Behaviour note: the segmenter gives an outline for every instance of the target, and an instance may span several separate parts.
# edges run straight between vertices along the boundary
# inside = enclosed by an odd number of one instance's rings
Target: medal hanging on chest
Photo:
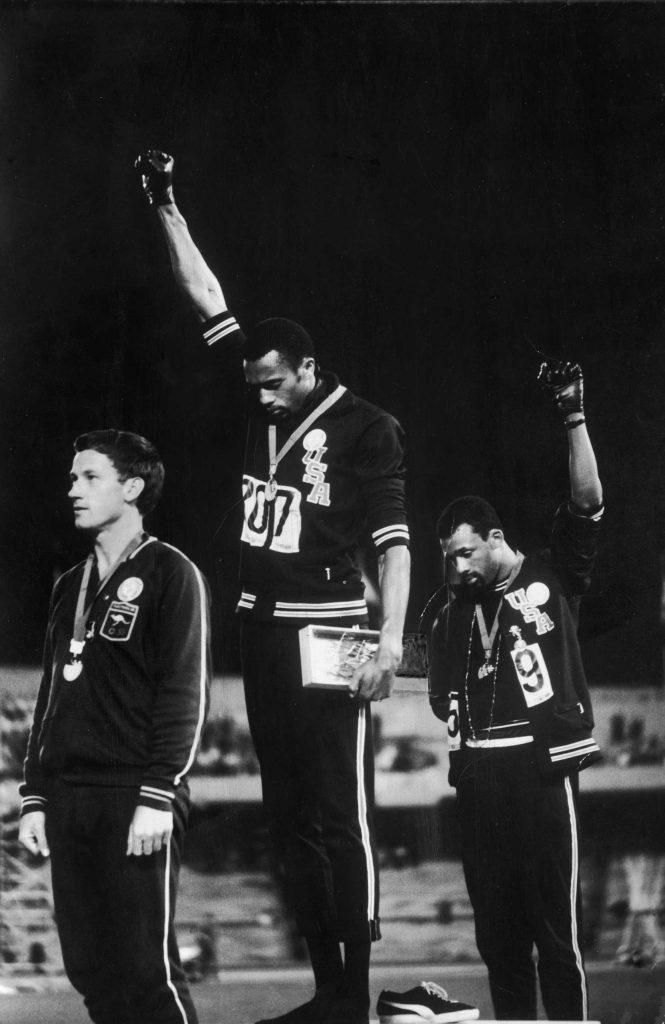
[[[268,428],[269,469],[269,474],[265,489],[265,500],[269,503],[274,503],[277,493],[277,482],[275,478],[278,463],[283,453],[283,449],[277,454],[276,439],[276,428],[274,424],[270,424]]]
[[[524,557],[518,550],[515,563],[510,573],[497,607],[491,629],[488,632],[483,611],[480,602],[476,603],[470,630],[464,684],[464,692],[469,732],[472,740],[478,744],[489,744],[491,736],[494,715],[501,644],[501,636],[499,632],[499,618],[504,595],[520,572]],[[489,677],[492,687],[491,703],[489,713],[489,723],[487,727],[487,738],[478,742],[471,714],[471,703],[469,695],[469,676],[473,643],[474,627],[477,623],[484,655],[484,660],[477,672],[478,679],[482,681]],[[492,664],[492,655],[497,634],[498,638],[495,660]]]
[[[265,491],[266,501],[270,502],[274,501],[277,494],[277,483],[274,477],[271,472],[271,474],[267,483]]]
[[[63,672],[64,678],[68,681],[74,681],[81,673],[83,665],[80,659],[85,643],[84,641],[79,641],[72,639],[69,646],[70,659],[63,667]]]
[[[491,631],[488,633],[481,605],[477,603],[475,611],[475,621],[477,622],[484,654],[484,662],[479,668],[477,674],[479,681],[495,673],[495,666],[492,662],[492,655],[495,639],[498,631],[500,603],[495,616]]]
[[[272,503],[277,496],[278,486],[275,476],[279,463],[316,420],[320,417],[340,399],[347,389],[342,385],[338,385],[333,392],[324,399],[304,420],[290,435],[278,452],[276,428],[273,423],[268,426],[269,477],[265,489],[265,497],[267,502]]]
[[[478,617],[474,614],[469,635],[466,669],[464,683],[464,694],[468,727],[470,738],[476,746],[488,745],[493,725],[500,651],[500,640],[497,646],[496,659],[493,665],[490,660],[492,649],[485,649],[485,661],[478,671],[478,678],[482,679],[490,675],[492,689],[486,738],[478,740],[471,712],[471,702],[469,692],[469,671],[473,641],[474,627]]]
[[[92,639],[94,635],[94,622],[90,628],[86,628],[86,623],[96,597],[121,563],[142,543],[145,536],[143,531],[134,537],[111,566],[106,574],[100,581],[95,595],[86,607],[86,599],[95,556],[90,554],[86,560],[76,605],[73,628],[73,635],[69,645],[69,659],[63,666],[63,678],[69,682],[75,681],[81,674],[83,667],[81,657],[85,647],[86,639]]]
[[[81,658],[85,645],[85,621],[87,616],[86,603],[86,598],[95,556],[91,554],[87,558],[78,595],[74,619],[73,636],[69,644],[69,658],[63,667],[63,675],[66,681],[72,682],[80,676],[83,666]]]
[[[523,555],[517,551],[516,560],[507,579],[503,592],[500,596],[491,628],[488,632],[482,607],[480,602],[476,602],[474,620],[477,622],[484,654],[484,662],[478,669],[478,679],[481,680],[495,674],[498,661],[498,648],[496,663],[492,665],[492,656],[494,645],[499,629],[499,619],[504,596],[520,571],[523,561]],[[499,646],[501,641],[499,636]]]
[[[485,660],[478,670],[478,679],[482,679],[495,672],[495,667],[491,662],[492,649],[488,650],[485,650]]]

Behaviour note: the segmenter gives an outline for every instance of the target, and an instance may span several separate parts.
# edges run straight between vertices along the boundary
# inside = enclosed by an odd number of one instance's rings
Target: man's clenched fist
[[[174,160],[169,154],[156,150],[148,150],[138,156],[134,165],[141,175],[142,186],[149,203],[153,206],[167,205],[174,203],[172,183]]]
[[[20,818],[19,825],[19,842],[34,855],[40,854],[45,857],[49,856],[49,849],[46,837],[45,821],[46,817],[44,811],[33,811],[27,813]]]
[[[583,414],[583,376],[581,367],[576,363],[549,360],[542,364],[538,376],[538,381],[541,385],[552,397],[562,415],[566,417],[572,414]]]

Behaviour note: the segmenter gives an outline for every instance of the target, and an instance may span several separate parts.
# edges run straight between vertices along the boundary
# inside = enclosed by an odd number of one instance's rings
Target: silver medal
[[[63,671],[64,678],[68,681],[73,681],[80,675],[83,667],[81,661],[75,661],[64,664]]]
[[[266,500],[271,502],[275,499],[277,492],[277,484],[276,480],[272,477],[270,477],[266,485]]]
[[[71,660],[63,666],[63,672],[64,678],[68,681],[73,681],[81,674],[82,668],[82,662],[79,660],[85,646],[85,641],[78,640],[71,638],[69,646],[69,651]]]

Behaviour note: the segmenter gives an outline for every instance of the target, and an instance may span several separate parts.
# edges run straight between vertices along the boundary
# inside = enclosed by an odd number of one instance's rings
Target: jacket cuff
[[[22,795],[19,817],[21,817],[30,812],[39,811],[46,812],[47,800],[44,796],[36,794]]]
[[[203,340],[208,348],[212,348],[225,339],[229,339],[237,344],[245,340],[244,334],[236,319],[230,312],[227,310],[205,321],[201,326]]]
[[[372,532],[372,539],[378,555],[393,546],[406,546],[408,549],[410,540],[408,524],[404,523],[397,523],[383,527]]]
[[[589,519],[598,522],[602,519],[604,512],[604,503],[584,510],[571,499],[568,502],[567,507],[570,514],[579,518]]]
[[[562,771],[567,772],[580,771],[600,761],[603,757],[598,745],[591,736],[583,739],[565,744],[544,747],[538,751],[538,758],[540,770],[545,774]]]
[[[440,697],[434,694],[430,693],[429,699],[430,707],[434,715],[441,721],[447,724],[449,716],[449,704],[450,704],[448,696],[444,697]]]
[[[140,789],[138,804],[158,810],[170,810],[174,797],[174,789],[161,781],[151,781],[143,782]]]

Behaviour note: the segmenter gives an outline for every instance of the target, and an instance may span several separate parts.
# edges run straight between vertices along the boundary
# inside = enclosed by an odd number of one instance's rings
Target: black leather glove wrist
[[[157,150],[148,150],[137,157],[134,166],[140,173],[142,187],[150,205],[155,207],[175,203],[172,185],[174,159],[169,155]]]

